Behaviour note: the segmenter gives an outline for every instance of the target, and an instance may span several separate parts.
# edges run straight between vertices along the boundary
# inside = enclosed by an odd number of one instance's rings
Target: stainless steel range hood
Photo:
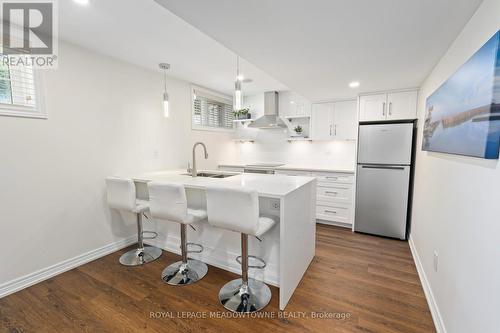
[[[264,115],[256,120],[248,126],[252,128],[267,129],[286,128],[287,126],[279,116],[279,111],[278,92],[273,91],[269,92],[264,92]]]

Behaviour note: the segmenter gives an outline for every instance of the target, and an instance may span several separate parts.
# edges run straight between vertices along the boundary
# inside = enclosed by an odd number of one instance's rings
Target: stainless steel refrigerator
[[[406,239],[407,229],[410,182],[412,167],[412,154],[414,123],[393,123],[391,124],[363,124],[359,126],[359,140],[356,190],[356,205],[354,231],[402,239]]]

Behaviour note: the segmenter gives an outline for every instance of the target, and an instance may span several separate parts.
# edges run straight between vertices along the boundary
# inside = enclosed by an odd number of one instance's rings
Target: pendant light
[[[169,117],[169,96],[167,92],[167,72],[170,68],[170,64],[166,63],[160,63],[159,66],[164,72],[164,84],[163,103],[163,109],[164,117],[167,118]]]
[[[239,72],[239,56],[237,56],[236,73],[235,87],[233,101],[233,108],[236,112],[237,111],[242,109],[242,97],[243,99],[242,92],[242,87],[241,89],[242,83],[242,79],[243,79]]]

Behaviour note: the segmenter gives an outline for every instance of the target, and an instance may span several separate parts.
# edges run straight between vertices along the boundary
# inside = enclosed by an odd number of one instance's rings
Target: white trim
[[[45,107],[44,97],[45,95],[44,90],[43,78],[40,71],[34,68],[33,72],[33,76],[35,88],[35,98],[36,104],[35,108],[12,104],[6,104],[0,103],[0,116],[22,117],[29,118],[48,119],[48,114]]]
[[[234,129],[230,129],[215,127],[204,126],[194,125],[192,123],[192,130],[201,131],[221,132],[226,132],[231,133],[235,131]]]
[[[352,229],[352,223],[350,223],[334,221],[325,220],[317,218],[316,221],[317,224],[329,225],[334,226],[341,227],[345,228]]]
[[[241,266],[233,259],[241,254],[218,249],[211,247],[204,246],[204,250],[201,254],[193,253],[189,253],[189,258],[197,259],[208,264],[239,275],[241,274]],[[249,276],[257,279],[274,286],[279,287],[279,276],[270,272],[279,273],[278,268],[274,263],[267,263],[266,269],[253,269],[249,270]],[[180,245],[180,237],[168,235],[166,241],[162,239],[145,240],[144,243],[150,245],[158,247],[162,249],[179,255],[181,254]]]
[[[195,85],[196,84],[191,84],[191,98],[193,95],[195,90],[199,91],[207,95],[211,95],[214,97],[219,98],[222,100],[220,102],[231,104],[232,104],[232,97],[228,95],[226,95],[210,89]]]
[[[102,247],[77,256],[63,261],[54,265],[47,267],[37,271],[7,282],[0,285],[0,298],[4,297],[8,295],[28,287],[57,275],[112,253],[122,249],[136,242],[138,237],[134,235],[120,240]]]
[[[383,94],[395,93],[404,92],[408,92],[417,91],[417,94],[420,90],[420,88],[416,87],[411,87],[409,88],[397,89],[393,89],[377,91],[364,92],[359,94],[358,97],[374,95]]]
[[[234,124],[232,129],[215,127],[203,126],[193,124],[194,108],[193,97],[195,93],[195,90],[199,91],[208,95],[212,95],[223,100],[227,100],[228,104],[232,104],[232,98],[227,95],[222,94],[212,90],[198,86],[194,84],[190,84],[190,93],[191,115],[190,119],[191,125],[191,129],[194,130],[201,131],[224,132],[229,132],[231,133],[235,131]]]
[[[411,234],[408,242],[415,264],[425,295],[428,304],[430,309],[433,320],[437,333],[447,333],[445,326],[436,301],[429,283],[419,256],[415,246]]]
[[[324,104],[341,102],[356,101],[358,100],[358,97],[353,97],[351,98],[339,98],[335,99],[317,100],[310,103],[312,104]]]

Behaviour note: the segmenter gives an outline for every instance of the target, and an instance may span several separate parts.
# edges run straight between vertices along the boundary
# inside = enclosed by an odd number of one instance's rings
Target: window
[[[202,88],[194,87],[192,90],[193,101],[192,114],[192,129],[213,130],[233,130],[233,116],[232,112],[233,110],[231,98]]]
[[[12,66],[8,65],[8,63],[3,61],[4,56],[0,54],[0,115],[46,118],[46,115],[41,111],[39,98],[37,93],[36,76],[35,72],[32,66],[24,66],[20,65]]]

